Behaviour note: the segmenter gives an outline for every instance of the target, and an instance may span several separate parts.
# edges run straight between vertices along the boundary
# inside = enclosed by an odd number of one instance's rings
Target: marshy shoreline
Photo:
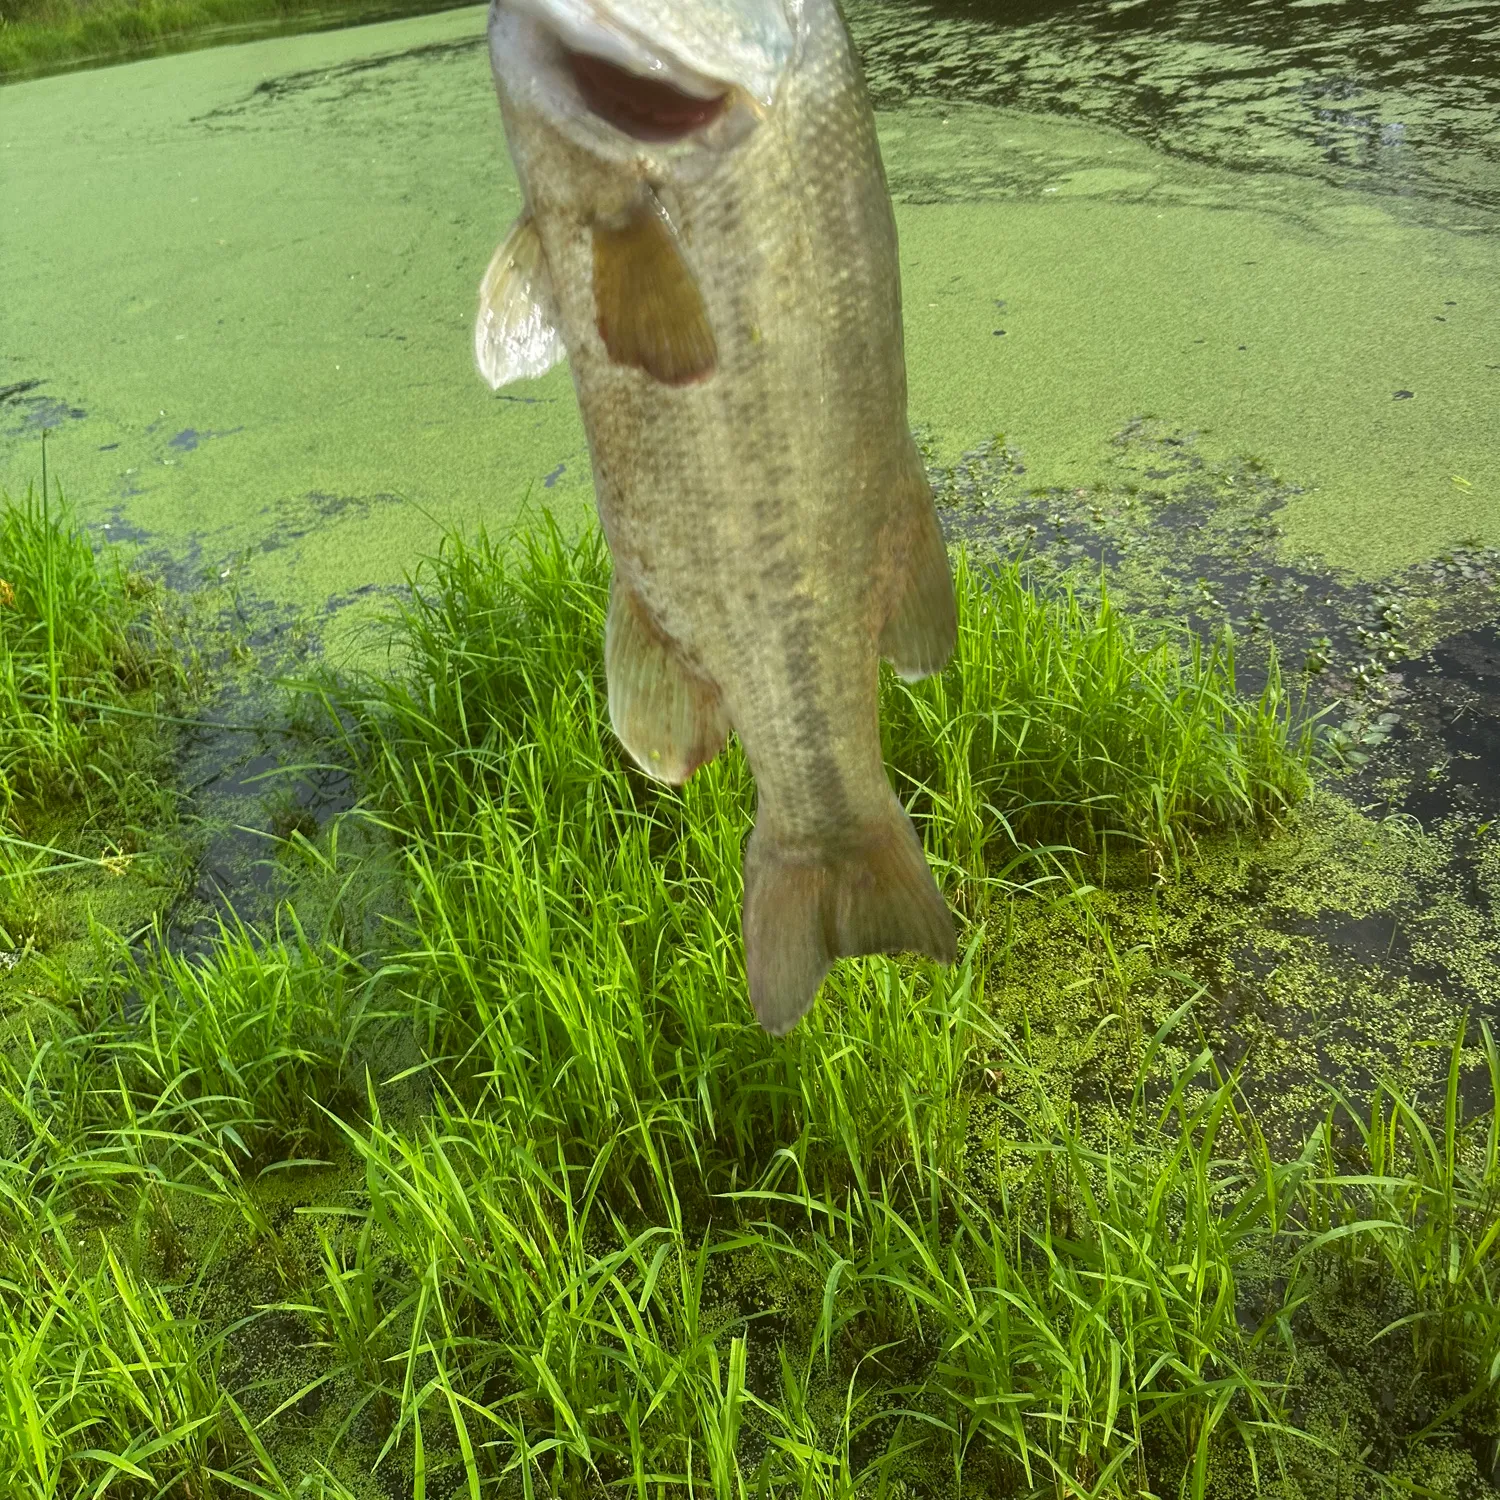
[[[635,1474],[717,1495],[1012,1492],[1369,1493],[1417,1475],[1456,1495],[1488,1475],[1500,1333],[1488,1248],[1500,1230],[1500,1063],[1487,1024],[1438,991],[1366,973],[1361,1004],[1326,1009],[1349,972],[1316,937],[1278,932],[1276,912],[1354,913],[1434,868],[1405,827],[1362,813],[1341,789],[1351,748],[1310,719],[1270,657],[1258,697],[1235,688],[1228,645],[1112,609],[1077,558],[960,550],[961,648],[942,678],[882,689],[888,760],[963,925],[959,968],[881,959],[841,963],[811,1018],[785,1043],[753,1026],[738,948],[739,860],[753,788],[735,747],[674,794],[641,779],[607,733],[599,653],[609,560],[596,530],[569,541],[543,511],[503,542],[449,536],[385,619],[392,667],[350,674],[300,659],[215,577],[178,597],[33,496],[4,510],[12,574],[0,645],[16,705],[0,754],[13,796],[3,837],[7,966],[0,978],[0,1276],[12,1301],[0,1382],[28,1442],[0,1449],[11,1493],[79,1493],[113,1470],[187,1494],[221,1482],[263,1496],[607,1491]],[[262,733],[282,734],[281,774],[243,826],[270,873],[196,909],[194,803],[174,774],[170,738],[216,722],[228,678],[261,672]],[[334,768],[350,789],[334,809],[296,791]],[[1240,964],[1260,911],[1272,966]],[[1303,1032],[1319,1002],[1333,1036]]]

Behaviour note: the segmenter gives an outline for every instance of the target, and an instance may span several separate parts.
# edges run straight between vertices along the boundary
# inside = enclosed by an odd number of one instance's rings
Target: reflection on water
[[[957,99],[1082,117],[1126,131],[1165,151],[1229,169],[1293,171],[1328,182],[1415,200],[1420,217],[1455,228],[1500,228],[1500,0],[1089,0],[1071,4],[1046,0],[848,0],[848,16],[878,104],[890,106],[916,98]]]

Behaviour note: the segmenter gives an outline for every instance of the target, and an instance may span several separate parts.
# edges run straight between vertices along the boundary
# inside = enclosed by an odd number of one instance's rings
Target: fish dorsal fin
[[[567,356],[557,329],[557,314],[550,280],[537,228],[529,213],[522,213],[493,256],[481,285],[479,311],[475,327],[475,357],[480,372],[493,390],[518,379],[539,376]]]
[[[613,363],[637,367],[666,385],[687,385],[712,375],[717,363],[716,343],[698,283],[684,259],[663,207],[647,189],[622,227],[596,226],[593,232],[593,282],[598,332]]]

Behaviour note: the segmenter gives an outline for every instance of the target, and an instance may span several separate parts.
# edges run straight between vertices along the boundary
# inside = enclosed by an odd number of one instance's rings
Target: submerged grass
[[[568,544],[547,524],[507,546],[449,541],[396,622],[392,673],[314,685],[328,731],[318,755],[351,763],[367,796],[358,818],[393,848],[403,900],[377,952],[349,955],[289,908],[271,931],[229,926],[193,961],[100,932],[92,975],[34,967],[25,1000],[0,1013],[0,1293],[6,1300],[0,1475],[18,1495],[308,1495],[855,1497],[1359,1494],[1380,1488],[1367,1448],[1306,1403],[1311,1354],[1360,1378],[1399,1357],[1410,1383],[1390,1421],[1405,1459],[1500,1421],[1491,1268],[1500,1222],[1496,1049],[1457,1038],[1440,1118],[1387,1084],[1370,1103],[1338,1099],[1299,1155],[1274,1155],[1238,1087],[1189,1036],[1191,1003],[1143,1042],[1114,1107],[1082,1116],[1028,1039],[997,1024],[991,997],[1008,963],[1011,897],[1082,905],[1090,883],[1167,879],[1213,831],[1265,832],[1287,816],[1310,776],[1311,742],[1277,680],[1253,703],[1235,695],[1230,643],[1143,642],[1105,606],[1033,594],[1019,568],[960,563],[961,650],[940,680],[882,686],[888,764],[965,926],[955,968],[878,957],[839,964],[811,1016],[783,1043],[755,1028],[743,994],[740,858],[754,787],[736,747],[675,792],[639,776],[610,738],[599,658],[609,561],[597,533]],[[1333,1296],[1367,1311],[1372,1339],[1363,1353],[1330,1347],[1310,1309]],[[291,839],[341,893],[359,876],[337,838],[318,849]],[[305,1161],[334,1162],[342,1193]]]

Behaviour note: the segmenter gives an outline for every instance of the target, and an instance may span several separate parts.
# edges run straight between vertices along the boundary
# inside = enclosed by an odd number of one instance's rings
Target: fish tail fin
[[[744,941],[751,1003],[762,1026],[774,1035],[785,1035],[810,1008],[826,973],[837,958],[876,953],[916,952],[946,964],[957,958],[953,920],[925,858],[922,845],[906,812],[892,793],[890,815],[854,847],[833,853],[789,849],[770,840],[759,829],[752,833],[745,855]]]

